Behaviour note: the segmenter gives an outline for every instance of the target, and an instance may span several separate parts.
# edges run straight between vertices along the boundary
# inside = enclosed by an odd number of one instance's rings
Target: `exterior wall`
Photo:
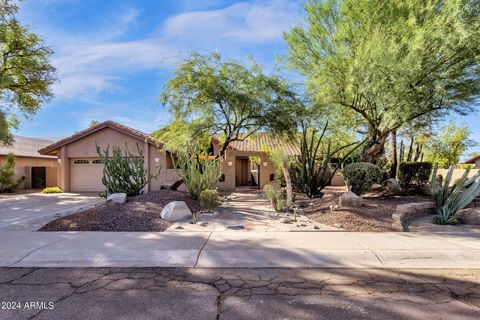
[[[260,173],[259,175],[260,179],[259,186],[261,190],[266,184],[270,183],[270,175],[275,173],[275,169],[273,165],[265,152],[252,152],[248,151],[226,150],[225,156],[222,160],[222,172],[225,176],[225,181],[217,183],[218,189],[224,191],[230,191],[235,190],[236,186],[235,181],[236,167],[236,160],[235,162],[237,156],[241,157],[258,156],[260,159]],[[214,145],[214,154],[218,153],[219,146]],[[231,163],[231,166],[228,164]]]
[[[454,169],[454,170],[450,183],[450,185],[453,185],[456,180],[462,177],[466,170],[467,169]],[[443,176],[444,179],[447,175],[448,169],[438,169],[437,171],[437,175],[439,174]],[[469,172],[468,177],[471,177],[480,171],[479,169],[471,169]]]
[[[46,167],[46,186],[49,187],[57,186],[58,184],[57,170],[58,164],[57,159],[42,158],[24,157],[16,157],[16,172],[15,179],[19,179],[24,176],[26,178],[19,187],[19,189],[31,189],[31,167]],[[0,156],[0,167],[4,163],[6,156]]]
[[[477,159],[475,162],[475,169],[480,169],[480,159]]]
[[[96,149],[96,145],[100,146],[101,150],[106,149],[109,145],[111,149],[114,146],[119,147],[124,150],[126,144],[129,151],[134,155],[138,155],[137,143],[145,158],[145,166],[149,175],[156,173],[156,168],[160,165],[163,171],[165,167],[165,154],[160,152],[157,147],[150,144],[139,139],[110,128],[106,128],[62,147],[59,152],[59,157],[61,161],[59,168],[60,186],[66,191],[70,191],[70,158],[82,158],[90,160],[99,158]],[[164,173],[162,171],[159,177],[150,181],[149,185],[145,187],[145,191],[154,190],[158,190],[162,184],[165,184]],[[90,177],[93,179],[99,179],[99,177]],[[158,164],[154,159],[158,159]]]

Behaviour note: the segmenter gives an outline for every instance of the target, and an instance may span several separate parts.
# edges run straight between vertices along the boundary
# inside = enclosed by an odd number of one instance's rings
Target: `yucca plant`
[[[436,204],[436,214],[433,221],[434,223],[443,225],[450,224],[457,224],[458,222],[454,216],[456,212],[465,207],[475,199],[480,193],[480,171],[470,178],[468,178],[469,168],[467,168],[462,177],[456,181],[456,183],[451,189],[449,186],[454,170],[454,166],[450,167],[446,176],[442,183],[437,180],[437,173],[438,165],[436,162],[433,172],[431,182],[431,194]]]

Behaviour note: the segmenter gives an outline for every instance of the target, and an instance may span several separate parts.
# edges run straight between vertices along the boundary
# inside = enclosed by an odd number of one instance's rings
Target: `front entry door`
[[[247,159],[236,159],[235,170],[235,176],[236,186],[248,186],[249,184],[249,160]]]
[[[31,170],[31,180],[32,186],[31,184],[32,189],[42,189],[46,187],[46,168],[44,167],[32,167]]]

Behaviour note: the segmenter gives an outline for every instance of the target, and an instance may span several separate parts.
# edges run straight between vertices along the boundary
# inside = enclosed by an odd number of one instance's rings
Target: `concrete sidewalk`
[[[307,232],[285,232],[269,233],[232,231],[222,232],[168,233],[138,232],[18,232],[0,232],[0,267],[12,266],[18,267],[167,267],[222,268],[306,267],[321,268],[480,268],[480,233],[399,233]]]

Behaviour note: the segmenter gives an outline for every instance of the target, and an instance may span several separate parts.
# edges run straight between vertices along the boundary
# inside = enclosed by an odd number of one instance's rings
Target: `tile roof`
[[[0,145],[0,155],[5,155],[11,152],[15,154],[15,156],[27,157],[48,158],[55,158],[55,157],[39,154],[38,150],[54,143],[55,141],[51,140],[35,138],[19,136],[14,136],[14,141],[12,145],[8,146]]]
[[[233,141],[229,144],[229,148],[231,149],[243,151],[251,151],[258,152],[265,151],[265,147],[270,149],[274,149],[280,147],[284,147],[290,155],[299,155],[300,153],[298,146],[288,139],[279,135],[261,132],[262,133],[256,133],[249,136],[243,141]],[[214,141],[221,141],[222,139],[220,135],[216,134],[212,137]]]
[[[155,145],[159,145],[159,141],[153,137],[147,134],[129,127],[123,125],[113,121],[106,121],[81,131],[77,132],[71,136],[56,142],[39,150],[40,154],[48,154],[68,144],[105,128],[111,128],[118,131],[137,138],[148,142]]]
[[[476,156],[472,158],[465,162],[467,164],[475,164],[475,163],[479,158],[480,160],[480,155],[478,156]]]

